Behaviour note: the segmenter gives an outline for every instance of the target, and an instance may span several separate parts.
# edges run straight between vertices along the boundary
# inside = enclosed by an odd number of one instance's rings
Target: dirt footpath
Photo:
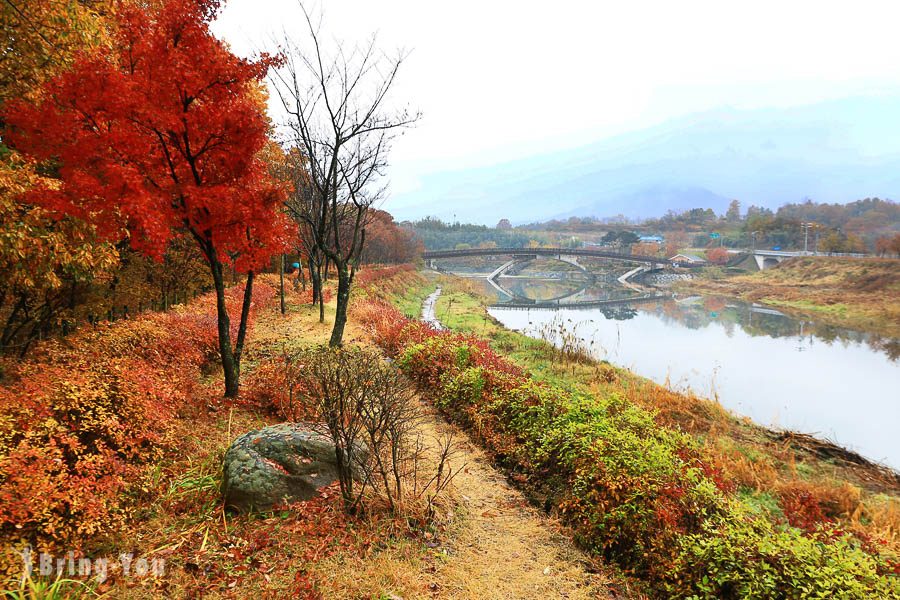
[[[587,558],[562,531],[557,522],[529,504],[522,494],[508,483],[500,472],[491,466],[484,454],[461,433],[453,431],[460,441],[460,459],[468,465],[454,480],[461,510],[465,512],[463,523],[454,539],[448,541],[449,556],[435,571],[436,580],[440,582],[440,590],[432,597],[468,599],[601,598],[610,597],[606,585],[609,580],[602,573],[593,573]],[[428,426],[441,430],[452,426],[433,420]]]

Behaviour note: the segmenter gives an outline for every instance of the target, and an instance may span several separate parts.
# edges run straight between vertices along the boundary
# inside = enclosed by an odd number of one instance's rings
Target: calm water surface
[[[696,297],[603,308],[516,309],[493,307],[489,312],[507,327],[534,336],[559,341],[561,332],[577,335],[583,345],[595,355],[670,387],[718,399],[723,405],[764,425],[814,434],[854,450],[867,457],[900,469],[900,340],[880,339],[863,333],[791,318],[772,309],[723,298]],[[596,291],[594,296],[609,296],[608,292]]]

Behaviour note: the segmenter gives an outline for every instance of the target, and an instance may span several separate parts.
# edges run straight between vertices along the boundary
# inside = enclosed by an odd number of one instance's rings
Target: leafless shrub
[[[296,385],[290,387],[301,391],[317,418],[335,443],[340,486],[346,509],[352,513],[360,511],[367,500],[383,504],[393,513],[409,518],[433,519],[436,504],[460,469],[450,465],[455,453],[452,435],[429,441],[422,433],[424,415],[408,380],[392,365],[384,361],[378,353],[358,348],[338,348],[316,347],[301,352],[293,357],[291,369]]]

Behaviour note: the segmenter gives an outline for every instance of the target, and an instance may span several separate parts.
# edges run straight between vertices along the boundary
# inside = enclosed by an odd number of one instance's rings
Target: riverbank
[[[597,363],[574,341],[557,346],[505,330],[485,312],[486,299],[472,283],[443,277],[439,280],[444,290],[437,302],[436,316],[449,330],[469,333],[489,341],[492,348],[522,368],[539,383],[600,399],[618,398],[650,412],[662,435],[667,431],[685,432],[699,445],[702,457],[720,476],[725,487],[734,486],[729,498],[743,511],[756,515],[785,535],[818,535],[813,532],[838,529],[851,532],[860,545],[873,540],[889,556],[887,564],[896,564],[900,526],[900,488],[896,474],[847,451],[808,436],[768,430],[723,409],[715,402],[671,391],[608,363]],[[530,489],[533,498],[547,506],[553,495],[539,485]],[[419,294],[420,301],[434,289],[436,281],[423,281]],[[634,491],[653,503],[652,491]],[[757,549],[744,547],[746,562]],[[406,290],[406,303],[413,292]],[[522,487],[529,489],[527,476]],[[740,568],[754,569],[747,563]]]
[[[900,338],[900,259],[886,259],[878,258],[860,259],[833,257],[798,257],[787,260],[772,268],[752,274],[720,277],[715,279],[701,276],[688,281],[676,283],[675,289],[684,293],[696,292],[736,297],[747,301],[768,304],[788,311],[814,315],[816,319],[836,326],[857,329],[885,337]]]
[[[475,334],[491,341],[492,346],[533,373],[536,378],[556,384],[575,384],[588,391],[603,393],[621,393],[636,403],[657,412],[661,422],[703,437],[729,436],[736,440],[754,445],[751,452],[741,449],[744,455],[764,450],[768,455],[777,456],[781,466],[804,464],[801,470],[814,477],[849,481],[877,493],[886,492],[900,497],[900,474],[837,445],[805,434],[768,429],[729,411],[716,402],[699,396],[672,391],[632,372],[603,361],[597,362],[590,355],[589,349],[575,339],[557,339],[556,346],[545,339],[536,339],[507,329],[486,311],[491,299],[486,297],[475,282],[441,276],[443,291],[435,304],[435,315],[442,325],[452,330]],[[791,447],[791,454],[782,453],[786,445]],[[425,283],[425,290],[432,289],[435,283]],[[818,459],[825,459],[828,464],[818,464]]]

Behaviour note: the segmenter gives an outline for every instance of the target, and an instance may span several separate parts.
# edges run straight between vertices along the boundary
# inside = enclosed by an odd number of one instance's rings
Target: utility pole
[[[814,224],[810,222],[804,222],[800,224],[804,232],[804,254],[808,254],[808,236],[809,230]]]

